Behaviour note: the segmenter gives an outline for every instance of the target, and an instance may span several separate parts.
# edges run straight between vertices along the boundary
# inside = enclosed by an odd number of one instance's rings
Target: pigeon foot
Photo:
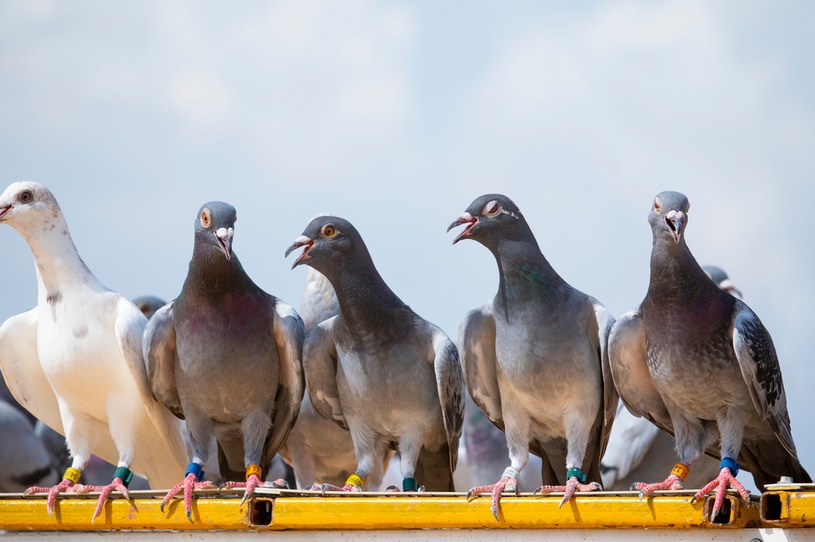
[[[183,490],[183,495],[186,515],[190,523],[194,523],[192,518],[191,511],[192,494],[194,489],[212,489],[216,487],[214,483],[209,481],[198,482],[195,474],[190,472],[183,481],[177,484],[170,489],[162,501],[160,509],[163,513],[165,507],[176,494]]]
[[[110,484],[101,486],[89,485],[77,485],[75,489],[75,493],[83,494],[98,490],[101,493],[96,506],[92,519],[93,524],[96,518],[100,516],[105,503],[108,499],[110,494],[115,490],[122,494],[126,499],[130,500],[130,495],[121,477],[115,477]]]
[[[723,503],[725,494],[728,488],[731,487],[736,490],[745,501],[749,500],[750,493],[736,478],[728,467],[723,467],[720,471],[718,477],[707,484],[696,493],[693,499],[694,501],[703,497],[710,493],[715,487],[716,495],[712,512],[712,518],[717,515]]]
[[[568,480],[565,486],[559,486],[545,485],[536,490],[534,494],[545,494],[557,492],[564,492],[564,495],[559,505],[560,508],[573,497],[576,492],[590,492],[602,490],[602,486],[597,482],[593,482],[586,484],[580,482],[576,476],[571,476]]]
[[[468,503],[477,496],[484,493],[491,493],[491,511],[497,522],[500,521],[501,509],[500,503],[501,495],[505,492],[514,492],[518,495],[517,474],[514,476],[502,476],[499,481],[491,485],[477,486],[469,490],[467,494]]]
[[[62,492],[74,487],[75,484],[72,480],[64,479],[58,484],[51,487],[33,486],[27,489],[24,493],[25,496],[29,496],[38,493],[48,493],[47,504],[47,511],[49,516],[53,515],[54,504],[55,506],[56,497]]]
[[[646,497],[650,496],[654,491],[661,490],[679,490],[686,489],[681,478],[675,474],[671,474],[668,478],[661,482],[651,483],[635,482],[637,483],[632,484],[631,489],[639,491],[639,497],[641,501]]]

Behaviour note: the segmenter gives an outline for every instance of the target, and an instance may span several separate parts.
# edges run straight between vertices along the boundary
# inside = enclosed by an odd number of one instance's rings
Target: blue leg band
[[[403,479],[403,491],[407,492],[408,491],[417,491],[417,484],[414,478],[407,478]]]
[[[194,474],[196,478],[199,482],[203,481],[204,477],[204,472],[202,466],[195,462],[191,462],[188,466],[185,474],[185,478],[190,474]]]
[[[739,472],[740,468],[738,464],[735,459],[728,457],[723,457],[721,461],[720,468],[729,468],[733,476],[737,476],[738,472]]]

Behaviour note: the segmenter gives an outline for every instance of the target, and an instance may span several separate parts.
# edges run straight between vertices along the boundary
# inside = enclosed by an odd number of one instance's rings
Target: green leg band
[[[413,491],[411,492],[417,491],[417,484],[415,479],[413,478],[406,478],[404,479],[403,480],[403,491],[407,492],[408,491]]]
[[[567,482],[571,477],[576,477],[580,483],[585,484],[587,479],[587,476],[585,472],[578,468],[568,468],[566,478]]]
[[[126,467],[118,466],[114,473],[114,478],[120,478],[124,486],[128,487],[133,477],[134,473]]]

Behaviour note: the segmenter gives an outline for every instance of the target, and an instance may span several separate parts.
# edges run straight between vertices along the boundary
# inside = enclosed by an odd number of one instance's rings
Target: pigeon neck
[[[20,231],[28,243],[33,255],[37,272],[38,288],[38,303],[54,303],[62,298],[64,287],[69,284],[90,284],[101,287],[79,255],[63,217],[59,214],[48,229],[38,229],[34,231]]]
[[[494,253],[499,269],[499,295],[504,304],[519,302],[526,303],[537,301],[560,300],[568,293],[569,287],[548,262],[540,250],[536,241],[532,238],[521,240],[505,240],[497,245]]]
[[[223,253],[208,246],[202,246],[196,243],[184,285],[183,290],[189,294],[194,294],[198,292],[205,292],[206,296],[211,296],[221,294],[225,292],[252,287],[256,287],[244,270],[236,254],[232,253],[231,260],[227,260]]]
[[[351,261],[333,271],[324,272],[334,288],[343,318],[351,328],[358,324],[364,326],[368,323],[374,323],[381,322],[387,313],[407,307],[390,288],[385,282],[374,265],[366,249],[354,256]]]
[[[707,276],[699,265],[683,240],[678,243],[660,240],[656,241],[653,246],[650,265],[651,271],[648,294],[648,299],[657,299],[669,302],[686,302],[692,299],[718,294],[718,288]]]

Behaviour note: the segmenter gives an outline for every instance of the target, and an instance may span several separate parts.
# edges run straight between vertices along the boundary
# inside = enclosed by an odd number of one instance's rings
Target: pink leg
[[[191,524],[193,521],[191,511],[192,494],[194,489],[207,489],[216,488],[215,484],[210,481],[197,482],[196,474],[189,473],[183,481],[177,484],[170,489],[162,501],[159,509],[163,512],[165,507],[176,494],[183,489],[184,501],[186,515]]]
[[[94,523],[96,518],[100,515],[105,504],[110,494],[114,489],[120,492],[126,499],[130,500],[130,495],[122,479],[118,477],[114,478],[110,484],[104,486],[82,485],[76,486],[76,493],[87,493],[93,491],[100,491],[101,493],[96,508],[92,517],[92,523]]]
[[[708,494],[716,487],[716,496],[711,516],[715,517],[721,508],[728,486],[735,489],[745,501],[749,500],[750,493],[733,475],[729,468],[725,467],[720,470],[718,477],[707,484],[695,494],[694,500],[701,498]]]
[[[564,492],[564,495],[559,505],[559,509],[574,496],[575,492],[587,492],[598,491],[602,489],[599,483],[596,482],[592,482],[588,484],[581,484],[577,477],[573,476],[570,477],[565,486],[557,486],[545,485],[536,490],[534,494],[544,494],[556,492]]]
[[[661,490],[679,490],[686,489],[681,478],[675,474],[672,474],[662,482],[650,483],[651,484],[639,482],[632,484],[633,489],[639,490],[640,501],[647,496],[650,496],[654,491]]]
[[[66,491],[70,488],[74,487],[74,481],[63,479],[60,483],[52,487],[33,486],[27,489],[23,494],[27,496],[38,493],[48,493],[47,504],[47,511],[49,516],[52,515],[57,495],[61,492]]]
[[[491,485],[477,486],[468,491],[467,496],[468,502],[478,495],[489,492],[491,495],[491,510],[497,522],[500,521],[501,508],[500,503],[501,496],[504,491],[518,493],[517,480],[515,476],[509,476],[503,475],[499,481]]]
[[[245,488],[244,496],[241,501],[241,506],[251,496],[256,488],[263,485],[263,483],[257,475],[251,474],[245,482],[235,482],[231,481],[226,484],[226,488]],[[284,481],[284,487],[287,487]]]

